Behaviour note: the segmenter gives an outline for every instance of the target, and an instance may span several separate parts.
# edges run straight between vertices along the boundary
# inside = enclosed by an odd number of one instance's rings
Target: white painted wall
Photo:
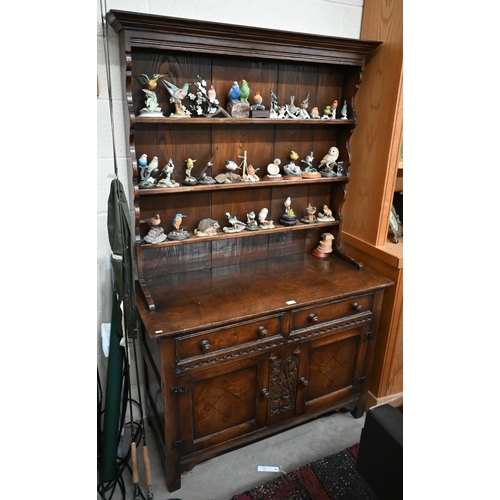
[[[364,0],[257,0],[236,0],[220,3],[197,0],[109,0],[103,6],[106,10],[115,9],[226,23],[353,38],[359,38]],[[97,303],[97,362],[103,387],[105,391],[107,363],[102,351],[101,336],[101,323],[111,321],[111,276],[108,261],[110,253],[107,231],[107,202],[111,179],[108,174],[114,173],[113,146],[111,128],[111,119],[104,50],[104,43],[109,44],[110,62],[110,77],[118,174],[131,201],[132,195],[130,179],[131,168],[128,158],[128,142],[126,103],[123,98],[124,77],[119,62],[118,36],[110,26],[106,39],[104,38],[101,20],[101,2],[98,0],[96,25],[97,37],[97,64],[100,93],[97,98]],[[131,212],[132,223],[134,218]]]

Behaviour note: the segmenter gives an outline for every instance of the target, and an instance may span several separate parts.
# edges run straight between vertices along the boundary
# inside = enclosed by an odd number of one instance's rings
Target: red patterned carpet
[[[376,500],[377,496],[370,488],[356,468],[356,462],[359,444],[355,444],[343,451],[323,458],[299,468],[294,471],[239,494],[233,496],[231,500],[330,500],[334,499],[353,500]]]

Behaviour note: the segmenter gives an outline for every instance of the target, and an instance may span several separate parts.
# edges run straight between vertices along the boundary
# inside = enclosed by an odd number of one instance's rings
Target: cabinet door
[[[178,383],[185,388],[185,393],[179,396],[179,425],[181,435],[185,442],[180,450],[183,456],[220,445],[225,442],[245,435],[265,426],[265,399],[260,396],[262,372],[268,359],[265,355],[215,366],[208,370],[198,371],[192,374],[179,377]]]
[[[350,400],[355,400],[366,386],[365,381],[365,360],[368,342],[372,341],[371,328],[371,320],[363,324],[332,335],[319,338],[306,343],[302,346],[300,374],[297,395],[297,415],[319,411]]]

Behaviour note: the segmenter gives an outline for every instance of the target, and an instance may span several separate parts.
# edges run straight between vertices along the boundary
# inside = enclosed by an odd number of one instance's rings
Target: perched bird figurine
[[[307,109],[309,105],[309,94],[308,92],[304,100],[301,102],[300,107],[302,109]]]
[[[344,102],[343,106],[341,110],[341,119],[347,120],[347,101],[344,100]]]
[[[289,197],[288,196],[284,203],[286,213],[288,214],[290,212],[291,206],[291,198]]]
[[[172,221],[172,226],[173,226],[175,231],[180,231],[180,228],[184,217],[186,217],[187,216],[182,214],[178,213],[174,216],[174,217]]]
[[[161,223],[161,219],[159,215],[160,214],[155,214],[154,216],[145,220],[146,223],[153,227],[157,226]]]
[[[255,107],[256,106],[261,106],[262,104],[263,99],[259,91],[256,91],[254,94],[253,99]]]
[[[165,80],[161,80],[161,81],[165,86],[170,94],[174,102],[179,102],[186,97],[188,91],[189,85],[189,83],[185,83],[181,89],[177,87],[171,83]]]
[[[234,81],[228,93],[228,101],[230,102],[238,100],[241,94],[241,90],[237,81]]]
[[[250,89],[246,80],[244,79],[243,78],[242,83],[240,89],[240,93],[239,100],[242,101],[248,101],[248,98],[250,94]]]
[[[325,119],[330,118],[331,114],[331,107],[332,106],[328,105],[324,108],[323,113],[323,119]]]
[[[138,161],[139,166],[141,169],[147,166],[147,154],[142,154]]]
[[[158,80],[167,75],[161,74],[159,74],[155,73],[150,79],[149,76],[145,74],[135,74],[131,76],[133,76],[148,90],[152,91],[156,91]]]
[[[328,152],[322,159],[318,167],[319,170],[325,167],[327,167],[331,164],[335,162],[339,155],[339,149],[335,147],[331,147]]]
[[[318,119],[316,118],[320,118],[318,107],[313,107],[310,114],[311,118]]]
[[[338,106],[338,101],[336,100],[334,100],[332,106],[331,105],[332,111],[331,110],[332,115],[332,119],[336,119],[336,114]]]
[[[273,109],[277,110],[278,106],[278,99],[276,95],[275,94],[271,88],[270,90],[270,91],[271,102]]]
[[[225,165],[227,170],[233,171],[239,169],[241,169],[241,166],[237,165],[236,162],[235,162],[231,160],[225,160]]]
[[[209,99],[213,102],[214,99],[215,101],[216,95],[216,91],[213,85],[211,85],[207,92],[207,95]]]
[[[158,157],[156,156],[155,155],[149,164],[146,171],[149,176],[158,171]]]
[[[289,155],[292,161],[298,160],[299,156],[295,151],[291,150]]]

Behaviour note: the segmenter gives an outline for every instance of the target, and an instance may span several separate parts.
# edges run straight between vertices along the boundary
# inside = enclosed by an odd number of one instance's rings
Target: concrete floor
[[[149,453],[150,457],[154,500],[230,500],[233,495],[247,490],[274,478],[283,473],[269,472],[258,472],[257,465],[277,466],[287,473],[327,455],[341,451],[359,441],[365,417],[354,419],[349,412],[342,411],[325,416],[236,450],[198,464],[190,471],[183,474],[181,478],[181,489],[171,493],[166,489],[166,478],[158,448],[150,429],[146,426]],[[138,447],[139,481],[142,493],[147,498],[142,465],[142,447]],[[125,471],[126,500],[133,500],[133,492],[131,476]],[[106,496],[106,500],[122,500],[121,492],[117,490],[112,497]]]

